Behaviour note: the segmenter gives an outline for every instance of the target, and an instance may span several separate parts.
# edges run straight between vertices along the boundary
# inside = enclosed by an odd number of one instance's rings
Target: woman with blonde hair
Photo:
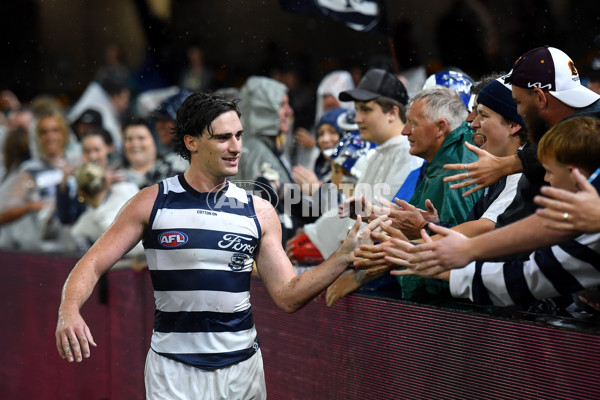
[[[55,216],[55,201],[57,187],[62,180],[65,168],[69,165],[65,157],[65,151],[69,138],[66,122],[59,112],[48,112],[40,116],[35,129],[37,142],[39,150],[39,159],[28,159],[20,165],[13,182],[5,187],[6,193],[0,206],[0,247],[33,251],[57,251],[63,249],[59,239],[60,233],[60,224]]]

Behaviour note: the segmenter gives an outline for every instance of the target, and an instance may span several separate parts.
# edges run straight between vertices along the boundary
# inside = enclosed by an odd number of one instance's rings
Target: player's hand
[[[94,347],[97,346],[88,327],[78,311],[69,312],[60,308],[55,336],[57,349],[60,356],[70,362],[80,362],[85,358],[90,358],[90,345]]]
[[[385,260],[385,254],[383,251],[386,242],[383,243],[366,245],[362,245],[354,251],[356,258],[354,262],[354,266],[356,270],[365,269],[369,269],[387,264]]]
[[[347,236],[344,240],[340,249],[344,253],[349,256],[350,262],[354,262],[357,258],[354,254],[355,249],[356,249],[363,245],[369,245],[373,244],[373,240],[370,234],[377,229],[382,229],[378,227],[387,217],[383,216],[370,222],[365,226],[361,228],[362,218],[359,214],[355,223]]]

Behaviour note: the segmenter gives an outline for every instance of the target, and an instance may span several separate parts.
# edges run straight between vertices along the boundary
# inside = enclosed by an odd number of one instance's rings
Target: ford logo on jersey
[[[185,233],[177,231],[168,231],[159,235],[158,239],[161,246],[166,247],[178,247],[183,245],[188,242],[188,237]]]

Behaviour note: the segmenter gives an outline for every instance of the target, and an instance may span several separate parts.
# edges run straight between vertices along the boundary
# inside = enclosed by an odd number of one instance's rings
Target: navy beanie
[[[477,99],[477,103],[488,107],[504,117],[508,120],[515,122],[522,126],[526,126],[521,117],[517,112],[517,107],[512,98],[512,90],[509,84],[504,83],[504,77],[503,77],[491,82],[482,89],[478,95]]]
[[[347,112],[349,110],[342,108],[335,108],[325,113],[320,119],[316,127],[318,129],[322,125],[326,123],[332,125],[339,134],[341,130],[337,120],[339,116],[343,113]]]

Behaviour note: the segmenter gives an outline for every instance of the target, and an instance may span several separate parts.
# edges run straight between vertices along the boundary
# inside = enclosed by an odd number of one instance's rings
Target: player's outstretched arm
[[[356,222],[339,249],[320,265],[305,272],[300,275],[296,275],[292,265],[281,246],[281,226],[275,211],[270,204],[261,199],[255,199],[255,207],[262,231],[261,242],[256,260],[257,269],[270,295],[279,308],[290,313],[298,310],[329,286],[355,259],[354,250],[362,244],[371,243],[370,234],[373,229],[379,225],[380,219],[375,220],[363,228],[360,228],[362,217],[358,217]]]
[[[79,310],[92,293],[94,287],[101,276],[139,242],[148,223],[153,204],[158,191],[158,185],[144,189],[126,203],[108,229],[79,261],[69,275],[64,285],[59,309],[57,326],[55,334],[57,350],[60,356],[70,362],[79,361],[90,356],[90,346],[96,346],[89,328],[81,316]]]

